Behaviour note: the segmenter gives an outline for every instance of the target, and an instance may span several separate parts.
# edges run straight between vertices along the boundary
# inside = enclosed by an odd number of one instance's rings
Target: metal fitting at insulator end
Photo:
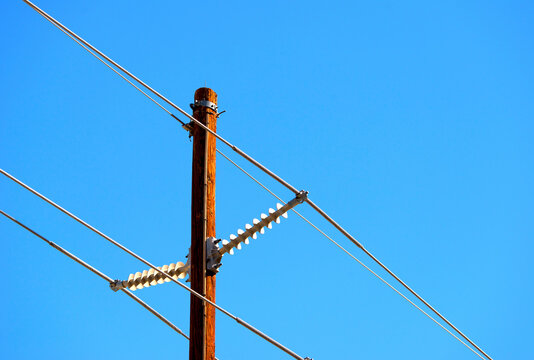
[[[125,281],[119,280],[115,280],[109,284],[110,289],[116,292],[125,288],[126,288],[126,286]]]
[[[221,260],[222,256],[219,252],[220,249],[219,244],[221,241],[221,239],[217,239],[214,237],[209,237],[206,241],[206,271],[208,275],[213,275],[218,272],[221,265],[222,265]]]
[[[296,199],[297,199],[299,204],[300,204],[307,200],[307,199],[309,192],[304,190],[300,190],[296,195]]]

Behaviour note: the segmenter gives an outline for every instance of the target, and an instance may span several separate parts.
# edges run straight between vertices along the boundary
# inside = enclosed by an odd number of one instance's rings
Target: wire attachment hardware
[[[227,111],[225,110],[221,112],[218,112],[218,106],[214,103],[210,101],[206,100],[195,100],[195,103],[190,104],[191,109],[195,110],[197,107],[201,107],[202,106],[207,107],[215,111],[215,115],[218,117]],[[187,131],[188,131],[190,139],[193,135],[193,130],[195,125],[195,121],[191,121],[188,123],[184,123],[178,119],[182,124],[182,128]],[[176,118],[172,113],[171,116],[172,116]]]
[[[111,290],[116,291],[127,288],[133,291],[144,288],[172,281],[166,278],[160,273],[152,269],[130,274],[127,281],[117,280],[110,283]],[[219,243],[222,241],[213,237],[206,238],[206,272],[212,274],[217,273],[222,264]],[[190,276],[190,249],[187,256],[186,254],[187,261],[185,264],[181,262],[173,263],[157,268],[171,276],[174,280],[183,279],[187,276]],[[190,283],[190,277],[185,281]]]
[[[182,128],[190,133],[191,133],[193,128],[192,125],[193,125],[192,122],[188,122],[190,123],[184,123],[182,126]]]
[[[120,280],[114,280],[114,281],[109,283],[109,286],[112,291],[116,292],[125,288],[126,288],[125,283],[127,282]]]
[[[188,132],[188,137],[190,141],[193,136],[193,131],[194,123],[192,122],[188,122],[190,123],[184,123],[182,126],[182,128]]]
[[[218,109],[218,106],[214,103],[210,101],[206,100],[194,100],[196,101],[192,104],[190,104],[190,107],[194,110],[196,109],[194,108],[200,107],[202,106],[207,107],[213,110],[217,113]]]
[[[217,239],[214,237],[208,237],[206,240],[206,272],[209,274],[214,274],[218,272],[220,267],[222,264],[221,262],[222,256],[219,252],[220,249],[219,244],[221,241],[221,239]]]

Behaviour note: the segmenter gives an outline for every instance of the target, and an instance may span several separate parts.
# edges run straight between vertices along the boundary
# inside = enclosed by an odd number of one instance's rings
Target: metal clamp
[[[304,190],[302,190],[296,194],[296,198],[299,204],[300,204],[307,200],[307,197],[309,192]]]
[[[122,280],[115,280],[109,284],[111,291],[112,289],[115,293],[116,292],[125,288],[124,283]]]
[[[218,272],[220,267],[222,264],[221,262],[222,256],[219,252],[220,248],[219,249],[219,244],[221,241],[221,239],[217,239],[213,237],[208,237],[206,241],[206,270],[208,274],[214,274]]]
[[[189,132],[189,137],[191,137],[193,136],[192,131],[193,131],[194,123],[193,121],[190,122],[183,125],[182,126],[183,129]]]
[[[190,106],[194,111],[195,109],[196,108],[202,106],[207,107],[215,111],[216,113],[218,110],[218,106],[214,103],[210,101],[206,100],[195,100],[194,104],[190,104]]]

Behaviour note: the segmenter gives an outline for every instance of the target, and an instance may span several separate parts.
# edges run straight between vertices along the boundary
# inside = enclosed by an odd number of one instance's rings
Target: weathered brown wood
[[[216,236],[215,225],[215,193],[216,157],[216,138],[197,126],[193,125],[193,151],[191,225],[191,288],[215,302],[215,289],[216,279],[215,275],[206,275],[205,238]],[[215,308],[204,304],[201,300],[192,295],[190,311],[190,345],[189,360],[215,360]],[[192,115],[215,132],[217,118],[215,110],[202,106],[196,106]],[[195,92],[194,101],[208,100],[217,105],[217,94],[209,88],[200,88]]]

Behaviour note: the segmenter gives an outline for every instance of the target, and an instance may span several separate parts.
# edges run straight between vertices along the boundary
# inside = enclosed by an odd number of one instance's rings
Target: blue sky
[[[220,109],[228,110],[219,120],[218,132],[296,186],[309,191],[311,197],[376,255],[495,359],[534,359],[532,295],[533,135],[534,93],[533,4],[523,1],[389,2],[215,2],[73,2],[43,0],[35,3],[185,109],[197,88],[207,85],[218,92]],[[190,233],[191,142],[176,122],[20,1],[3,1],[0,8],[3,12],[0,102],[0,166],[158,266],[186,259]],[[477,359],[473,354],[293,214],[231,258],[225,256],[218,280],[216,302],[302,355],[320,359]],[[4,283],[0,304],[0,358],[187,358],[188,343],[123,294],[110,292],[106,283],[4,218],[0,223]],[[0,208],[116,279],[125,277],[146,267],[2,176],[0,180]],[[217,234],[224,239],[277,202],[221,157],[217,159]],[[217,318],[217,355],[220,360],[290,358],[220,313]],[[176,285],[167,284],[135,292],[178,326],[189,333],[189,295]],[[299,210],[382,276],[383,272],[308,207],[302,204]],[[219,144],[220,148],[288,201],[291,194]]]

